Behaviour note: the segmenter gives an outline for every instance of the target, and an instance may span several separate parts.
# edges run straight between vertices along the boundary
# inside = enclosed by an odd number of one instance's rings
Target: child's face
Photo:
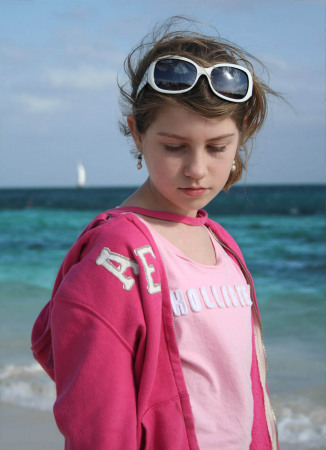
[[[184,215],[195,216],[198,209],[203,207],[211,201],[223,188],[229,176],[239,143],[240,133],[234,122],[231,118],[204,118],[180,106],[167,106],[162,109],[155,120],[148,128],[144,134],[139,134],[136,130],[133,115],[128,119],[132,134],[137,146],[141,146],[148,171],[149,177],[143,188],[144,198],[147,207],[154,209],[172,212]]]

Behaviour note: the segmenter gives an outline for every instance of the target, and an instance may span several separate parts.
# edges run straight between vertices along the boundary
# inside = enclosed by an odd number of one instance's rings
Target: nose
[[[191,151],[188,153],[184,168],[184,176],[197,180],[199,180],[205,177],[207,173],[207,163],[204,152],[200,150]]]

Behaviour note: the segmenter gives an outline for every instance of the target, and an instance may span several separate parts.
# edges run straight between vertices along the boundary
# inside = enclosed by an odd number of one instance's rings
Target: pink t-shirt
[[[190,396],[198,442],[201,450],[215,449],[240,450],[249,449],[253,419],[253,400],[250,375],[252,356],[251,299],[248,285],[240,269],[228,255],[217,241],[211,236],[216,256],[217,265],[204,265],[190,259],[149,225],[145,222],[150,230],[159,250],[167,275],[171,298],[176,337],[186,386]]]

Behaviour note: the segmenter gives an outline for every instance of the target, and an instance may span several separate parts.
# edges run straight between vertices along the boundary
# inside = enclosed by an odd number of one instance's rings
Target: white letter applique
[[[253,303],[250,297],[250,287],[249,285],[245,286],[244,285],[240,286],[237,286],[236,288],[238,292],[238,293],[240,297],[240,291],[242,294],[244,299],[247,306],[251,306]]]
[[[202,297],[207,308],[212,309],[216,307],[216,303],[211,302],[208,295],[207,291],[205,287],[201,287],[200,290]]]
[[[130,267],[135,276],[139,274],[139,267],[137,263],[133,260],[120,254],[110,251],[110,248],[104,247],[101,252],[96,261],[96,264],[102,266],[121,281],[123,285],[123,289],[130,290],[133,286],[135,282],[135,279],[131,277],[126,277],[125,272]],[[113,261],[119,264],[119,266],[115,266],[111,261]]]
[[[202,307],[198,293],[196,290],[192,288],[187,290],[187,297],[192,310],[195,312],[198,312],[202,310]]]
[[[171,303],[174,315],[177,317],[181,315],[187,315],[188,311],[186,303],[181,289],[177,289],[175,290],[171,290],[170,293]]]
[[[145,246],[135,249],[134,251],[136,254],[140,259],[143,265],[147,282],[147,287],[149,294],[153,294],[157,293],[161,291],[161,286],[159,283],[155,284],[151,274],[155,272],[155,268],[152,264],[148,264],[145,256],[148,252],[155,259],[155,255],[150,245],[145,245]]]

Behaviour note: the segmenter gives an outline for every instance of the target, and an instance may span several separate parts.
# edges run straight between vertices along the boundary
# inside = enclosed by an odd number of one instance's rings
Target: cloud
[[[66,103],[59,98],[49,97],[44,97],[28,94],[25,93],[15,97],[16,102],[20,103],[23,108],[24,108],[25,112],[33,114],[47,113],[51,113],[61,111],[66,109]]]
[[[50,69],[47,73],[47,77],[51,85],[56,88],[80,89],[83,90],[101,90],[116,84],[117,76],[116,71],[109,69],[98,69],[94,67],[85,66],[74,69]]]

